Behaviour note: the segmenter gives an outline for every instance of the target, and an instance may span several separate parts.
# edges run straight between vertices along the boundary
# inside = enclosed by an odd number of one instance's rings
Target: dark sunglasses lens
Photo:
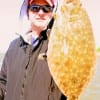
[[[47,13],[50,12],[54,11],[53,10],[53,7],[46,5],[42,7],[43,11]]]
[[[41,9],[46,13],[51,12],[53,11],[53,7],[52,7],[48,5],[41,5],[43,6],[37,5],[31,5],[30,4],[29,9],[34,12],[39,12],[40,8]]]
[[[38,12],[40,9],[40,7],[36,5],[33,5],[29,7],[30,10],[34,12]]]

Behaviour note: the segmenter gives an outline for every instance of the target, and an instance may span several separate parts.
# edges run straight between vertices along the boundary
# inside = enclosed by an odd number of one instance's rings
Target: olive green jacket
[[[43,32],[41,36],[39,38],[39,44],[35,47],[25,42],[22,37],[20,37],[11,42],[11,43],[5,55],[2,66],[0,74],[0,95],[1,99],[0,100],[66,100],[66,99],[54,82],[50,74],[47,62],[46,55],[48,43],[48,39],[46,35],[46,32]]]

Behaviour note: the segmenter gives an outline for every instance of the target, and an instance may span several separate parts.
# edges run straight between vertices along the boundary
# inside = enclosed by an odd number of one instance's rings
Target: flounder
[[[57,11],[55,15],[55,19],[54,24],[51,31],[49,39],[48,49],[47,54],[47,59],[50,71],[53,78],[55,82],[64,95],[68,97],[68,100],[78,100],[78,98],[81,93],[85,88],[89,82],[93,75],[95,68],[96,57],[95,42],[92,29],[91,24],[89,17],[86,12],[79,0],[60,0],[58,6]]]

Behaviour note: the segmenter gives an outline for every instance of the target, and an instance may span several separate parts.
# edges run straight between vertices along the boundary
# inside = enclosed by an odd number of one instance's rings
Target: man
[[[30,26],[29,26],[27,31],[24,27],[22,30],[23,30],[21,34],[20,32],[19,38],[18,38],[11,42],[11,43],[5,55],[2,66],[0,74],[0,100],[66,100],[66,98],[61,92],[54,82],[51,76],[49,71],[47,62],[46,58],[46,54],[48,43],[48,38],[53,22],[53,12],[55,11],[57,3],[57,1],[53,0],[25,0],[23,4],[21,9],[20,16],[22,23],[26,22],[25,21],[29,23]],[[27,24],[22,24],[25,25]]]

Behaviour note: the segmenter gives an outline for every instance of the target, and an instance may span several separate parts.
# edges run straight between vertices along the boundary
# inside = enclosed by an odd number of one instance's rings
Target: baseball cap
[[[50,6],[54,6],[52,5],[56,6],[57,4],[57,0],[45,0]],[[30,4],[35,0],[30,0],[29,3]]]

